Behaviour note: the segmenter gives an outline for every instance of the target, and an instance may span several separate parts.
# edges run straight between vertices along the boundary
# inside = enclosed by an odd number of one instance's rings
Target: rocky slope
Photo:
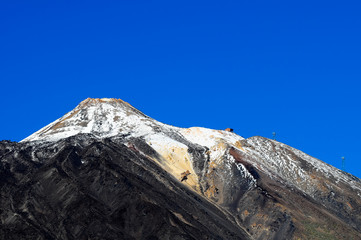
[[[0,143],[1,210],[0,215],[1,223],[0,238],[17,239],[314,239],[361,239],[361,180],[280,142],[260,137],[243,138],[232,132],[199,128],[182,129],[161,123],[147,116],[123,101],[116,99],[87,99],[66,115],[18,143],[4,141]]]

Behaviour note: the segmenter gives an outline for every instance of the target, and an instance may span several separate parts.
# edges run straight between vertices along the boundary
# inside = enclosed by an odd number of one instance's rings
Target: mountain
[[[258,136],[251,137],[246,139],[232,132],[195,127],[185,129],[163,124],[147,116],[124,101],[117,99],[89,99],[80,103],[75,109],[18,143],[6,141],[0,142],[0,171],[1,203],[0,216],[1,222],[0,239],[288,239],[361,239],[361,183],[360,179],[333,167],[298,150],[277,141]]]

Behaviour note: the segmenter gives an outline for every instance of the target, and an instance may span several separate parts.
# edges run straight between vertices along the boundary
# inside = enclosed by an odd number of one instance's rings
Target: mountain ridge
[[[212,205],[221,211],[204,221],[212,225],[225,215],[235,220],[225,222],[224,229],[232,229],[237,239],[312,239],[316,236],[341,239],[361,239],[361,180],[335,168],[298,150],[277,141],[257,136],[246,139],[232,132],[198,127],[180,128],[158,122],[121,100],[117,99],[92,99],[88,98],[67,114],[18,143],[1,142],[0,148],[3,176],[12,176],[20,182],[25,181],[29,190],[43,196],[42,190],[32,183],[31,178],[22,176],[16,169],[32,165],[31,169],[39,179],[44,178],[41,168],[48,168],[65,173],[59,179],[77,187],[77,180],[65,177],[83,173],[90,166],[98,166],[90,172],[88,178],[97,179],[104,171],[116,175],[122,174],[122,170],[115,172],[105,165],[97,165],[98,162],[116,164],[131,162],[133,168],[146,162],[158,170],[145,166],[143,172],[151,171],[155,178],[162,177],[162,188],[168,188],[171,181],[190,192],[183,196],[184,192],[180,193],[185,200],[191,195],[209,201],[208,210]],[[138,185],[140,181],[149,181],[130,169],[131,174],[139,176],[128,182],[124,178],[119,186]],[[105,189],[114,189],[113,185],[106,184],[96,187],[105,191],[108,198],[113,199],[116,194]],[[187,224],[188,220],[182,221],[187,211],[171,215]],[[118,159],[110,156],[121,154],[119,149],[127,153],[128,158]],[[9,210],[5,215],[0,213],[0,218],[3,223],[8,222]],[[121,232],[137,239],[140,236],[123,229]],[[169,223],[168,212],[159,219],[165,224]],[[100,192],[92,193],[94,199],[101,200],[103,197]],[[30,198],[26,200],[11,200],[29,204],[34,204]],[[161,239],[167,239],[160,228],[157,237]],[[142,206],[141,190],[136,197]],[[183,239],[192,235],[193,230],[184,234]],[[112,210],[117,211],[117,206],[110,205]],[[152,202],[165,201],[160,197]],[[28,212],[35,216],[39,212]],[[93,190],[84,185],[88,192]],[[63,167],[65,163],[72,167]],[[62,231],[73,231],[66,228]],[[177,200],[172,198],[176,206]],[[95,183],[92,179],[90,186]],[[38,163],[40,168],[34,167]],[[82,236],[89,236],[86,232]]]

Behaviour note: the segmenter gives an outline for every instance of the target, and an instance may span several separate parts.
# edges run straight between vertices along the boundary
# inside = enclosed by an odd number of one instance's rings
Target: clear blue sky
[[[245,137],[257,135],[272,137],[272,131],[277,132],[277,139],[341,169],[341,156],[346,156],[346,171],[361,177],[361,14],[361,1],[228,1],[150,1],[123,0],[117,1],[14,1],[0,2],[0,60],[1,100],[0,139],[20,140],[71,110],[86,97],[111,97],[123,99],[150,116],[162,122],[182,127],[200,126],[217,129],[234,128],[237,133]]]

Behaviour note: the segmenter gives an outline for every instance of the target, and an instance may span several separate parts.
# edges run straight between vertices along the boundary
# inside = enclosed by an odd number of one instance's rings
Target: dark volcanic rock
[[[1,164],[0,169],[1,209],[0,216],[1,222],[0,239],[250,239],[247,233],[238,226],[234,218],[184,186],[152,161],[120,143],[109,140],[100,141],[94,140],[85,140],[80,136],[46,145],[46,153],[41,145],[1,142],[0,147]],[[137,145],[142,146],[138,139]]]

